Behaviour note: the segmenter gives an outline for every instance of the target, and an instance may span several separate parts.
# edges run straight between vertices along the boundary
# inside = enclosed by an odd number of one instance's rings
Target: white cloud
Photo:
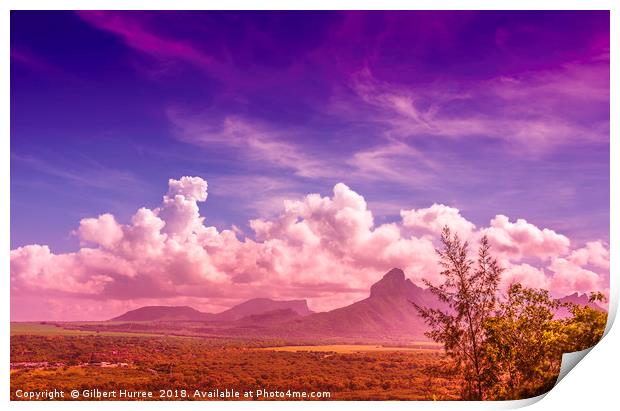
[[[128,224],[121,224],[110,214],[82,220],[76,232],[84,246],[75,252],[55,254],[45,245],[30,245],[11,250],[11,287],[16,296],[39,295],[43,298],[87,298],[104,301],[186,298],[238,298],[260,296],[287,298],[309,298],[313,309],[326,309],[358,300],[383,273],[394,267],[403,268],[408,277],[420,284],[422,278],[437,281],[439,271],[435,249],[439,232],[444,225],[450,226],[466,239],[475,240],[486,233],[506,270],[503,282],[519,281],[529,286],[550,288],[556,292],[591,291],[602,287],[609,270],[609,250],[602,242],[592,242],[572,251],[568,238],[549,229],[541,229],[523,220],[512,222],[500,214],[491,221],[491,226],[475,230],[475,226],[461,215],[458,209],[439,204],[423,209],[402,211],[403,221],[377,225],[364,197],[342,183],[334,185],[332,196],[310,194],[296,200],[287,200],[277,217],[257,219],[250,222],[254,235],[241,240],[234,229],[220,231],[207,224],[199,212],[198,203],[207,199],[207,182],[199,177],[169,180],[169,189],[158,208],[137,210]],[[421,230],[423,235],[416,235],[415,229]]]
[[[433,204],[431,207],[422,209],[401,210],[400,214],[402,218],[404,227],[416,229],[421,229],[436,235],[440,234],[445,226],[448,226],[452,231],[457,233],[462,238],[466,239],[470,237],[475,228],[474,224],[462,217],[458,209],[441,204]]]

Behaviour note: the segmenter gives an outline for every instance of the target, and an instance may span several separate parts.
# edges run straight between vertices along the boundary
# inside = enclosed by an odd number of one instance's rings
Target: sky
[[[66,320],[105,319],[144,305],[188,305],[207,311],[219,311],[251,297],[307,298],[311,309],[327,310],[364,298],[372,284],[393,267],[401,267],[414,282],[440,280],[434,249],[442,226],[447,225],[474,245],[486,234],[505,270],[503,286],[512,281],[549,289],[555,295],[609,289],[609,13],[604,11],[498,12],[193,12],[12,11],[11,18],[11,318],[15,320]]]

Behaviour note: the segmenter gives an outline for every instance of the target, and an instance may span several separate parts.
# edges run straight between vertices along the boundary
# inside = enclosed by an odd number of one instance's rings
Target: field
[[[68,393],[72,390],[99,390],[113,392],[121,390],[145,390],[153,394],[153,399],[181,400],[212,399],[206,394],[226,390],[245,392],[317,393],[322,393],[323,399],[342,400],[415,400],[458,399],[459,383],[449,371],[445,356],[440,350],[431,349],[388,347],[373,345],[265,346],[264,342],[180,337],[89,334],[77,331],[31,325],[13,328],[11,339],[11,398],[17,401],[16,390],[31,391],[59,390]],[[273,400],[303,399],[284,395]],[[196,390],[206,395],[195,397]],[[239,399],[266,399],[253,397]]]
[[[18,335],[63,335],[68,336],[91,335],[120,336],[162,336],[154,333],[137,333],[117,331],[96,331],[84,330],[73,328],[66,328],[62,326],[51,323],[31,322],[11,322],[10,329],[11,336]]]
[[[347,344],[321,345],[296,345],[269,347],[260,348],[266,350],[290,352],[323,352],[346,353],[380,352],[416,352],[422,350],[433,350],[440,351],[440,347],[435,344],[423,342],[414,344],[414,346],[401,347],[383,346],[379,345]]]

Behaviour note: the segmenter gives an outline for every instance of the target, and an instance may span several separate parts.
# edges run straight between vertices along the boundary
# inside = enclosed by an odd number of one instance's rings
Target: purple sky
[[[111,212],[119,223],[127,223],[139,207],[157,208],[171,178],[196,175],[208,181],[209,201],[198,201],[205,224],[221,230],[235,226],[239,237],[255,237],[248,221],[255,218],[274,219],[281,214],[283,199],[299,199],[312,192],[327,196],[338,182],[363,196],[374,216],[374,226],[401,220],[400,210],[421,209],[436,203],[455,208],[469,221],[482,228],[499,213],[570,237],[572,250],[593,241],[609,242],[609,12],[166,12],[11,12],[11,249],[33,244],[47,244],[53,253],[76,252],[81,240],[75,233],[81,219]]]

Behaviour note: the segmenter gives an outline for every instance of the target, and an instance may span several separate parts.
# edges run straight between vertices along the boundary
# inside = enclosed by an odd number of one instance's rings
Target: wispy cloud
[[[120,37],[130,47],[151,57],[170,62],[180,61],[220,74],[225,72],[220,64],[216,59],[186,42],[176,39],[165,37],[145,27],[145,20],[139,18],[137,13],[101,11],[78,11],[77,15],[95,27],[112,33]]]
[[[254,215],[267,216],[272,216],[281,210],[284,204],[285,200],[293,198],[302,197],[304,193],[302,190],[306,185],[301,183],[292,177],[283,175],[275,176],[253,175],[238,175],[236,176],[215,176],[209,180],[211,181],[210,191],[213,196],[226,198],[229,201],[235,201],[244,210],[252,211]]]
[[[352,168],[352,175],[356,178],[372,181],[382,180],[417,186],[426,185],[434,179],[435,173],[439,171],[439,165],[432,159],[412,146],[397,140],[390,140],[372,148],[355,152],[347,162]]]
[[[428,136],[453,138],[482,137],[500,140],[506,143],[506,147],[517,153],[540,154],[566,144],[607,143],[609,136],[609,119],[600,116],[609,100],[609,70],[608,61],[604,61],[573,62],[554,69],[524,73],[518,77],[501,76],[485,81],[461,82],[457,84],[427,85],[423,88],[378,80],[367,67],[351,76],[350,88],[361,104],[357,104],[347,95],[335,96],[330,107],[353,121],[372,122],[383,125],[383,135],[392,139],[405,139],[413,137]]]
[[[230,147],[236,150],[247,160],[255,162],[262,162],[267,165],[285,168],[291,170],[300,177],[314,178],[337,175],[341,170],[337,167],[324,160],[305,152],[299,147],[285,138],[288,132],[276,130],[262,123],[254,121],[238,116],[229,116],[219,117],[208,113],[196,115],[192,115],[177,109],[167,109],[167,115],[174,127],[175,136],[185,142],[206,148],[219,147]]]
[[[292,170],[295,176],[313,179],[345,177],[346,181],[376,181],[380,180],[409,185],[427,184],[438,170],[436,162],[405,142],[392,139],[380,140],[378,144],[370,148],[341,153],[324,149],[319,154],[293,141],[303,141],[304,133],[296,129],[279,130],[265,124],[238,116],[228,116],[221,118],[210,114],[192,115],[177,109],[168,109],[167,115],[174,127],[176,137],[185,142],[205,148],[227,147],[232,148],[248,161],[274,167]]]
[[[67,77],[69,73],[63,70],[54,64],[44,59],[27,48],[13,45],[11,48],[10,53],[11,61],[24,66],[32,70],[33,70],[57,77]]]
[[[97,188],[100,189],[115,189],[125,186],[140,187],[142,184],[141,180],[131,172],[108,167],[94,160],[81,157],[81,162],[73,161],[69,165],[66,161],[61,163],[52,163],[30,155],[22,155],[11,153],[11,160],[20,166],[45,175],[61,179],[66,182],[77,186]]]

